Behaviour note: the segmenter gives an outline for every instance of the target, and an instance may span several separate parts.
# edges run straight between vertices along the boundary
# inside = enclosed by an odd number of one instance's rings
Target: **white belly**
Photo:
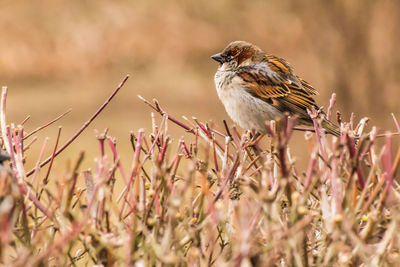
[[[216,73],[215,80],[218,96],[224,105],[227,112],[234,122],[235,121],[240,126],[245,129],[254,129],[261,133],[265,133],[265,122],[279,117],[283,114],[274,107],[264,101],[253,96],[245,91],[241,86],[240,78],[233,78],[229,84],[224,84],[220,81],[224,78],[222,73]]]

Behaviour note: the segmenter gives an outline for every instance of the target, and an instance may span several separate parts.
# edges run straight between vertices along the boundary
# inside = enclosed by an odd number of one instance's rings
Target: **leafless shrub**
[[[2,166],[0,172],[0,262],[5,265],[82,265],[86,264],[147,266],[167,264],[198,266],[275,266],[335,266],[369,264],[383,266],[399,264],[399,189],[396,174],[400,159],[400,149],[392,147],[392,140],[397,133],[378,134],[375,128],[369,133],[364,133],[364,119],[353,129],[351,124],[343,123],[341,138],[325,136],[319,127],[314,111],[310,111],[317,135],[307,131],[305,135],[310,153],[309,164],[307,170],[299,170],[287,144],[295,127],[295,119],[284,117],[277,128],[275,122],[266,124],[270,138],[270,146],[262,148],[250,132],[241,133],[234,127],[213,127],[196,119],[177,119],[169,116],[156,100],[152,102],[140,98],[154,110],[151,133],[140,130],[131,136],[133,155],[130,170],[122,164],[115,140],[105,132],[98,134],[99,154],[92,170],[81,170],[79,166],[85,154],[81,153],[72,169],[54,179],[49,179],[53,160],[96,117],[126,80],[83,127],[64,146],[56,147],[48,160],[39,159],[35,170],[27,171],[24,165],[24,144],[30,140],[24,138],[24,126],[6,125],[6,89],[3,89],[1,112],[2,144],[11,157],[9,166]],[[172,122],[193,135],[185,139],[170,136],[168,130]],[[375,141],[381,137],[386,138],[383,147]]]

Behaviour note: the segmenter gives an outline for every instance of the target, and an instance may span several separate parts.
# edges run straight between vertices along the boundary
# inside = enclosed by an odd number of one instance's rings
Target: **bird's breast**
[[[217,72],[215,76],[215,82],[218,95],[231,119],[245,129],[254,129],[261,133],[265,133],[265,121],[273,120],[283,114],[271,105],[247,92],[242,79],[234,74],[233,72]]]

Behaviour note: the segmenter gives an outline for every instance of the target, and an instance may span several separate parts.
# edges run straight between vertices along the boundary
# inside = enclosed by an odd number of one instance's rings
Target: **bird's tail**
[[[322,126],[326,131],[328,133],[334,135],[338,137],[340,136],[340,131],[339,127],[330,121],[326,119],[324,119],[321,124],[322,124]]]

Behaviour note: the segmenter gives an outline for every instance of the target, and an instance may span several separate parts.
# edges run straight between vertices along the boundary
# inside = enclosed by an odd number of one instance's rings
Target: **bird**
[[[217,93],[227,112],[231,119],[241,127],[247,130],[255,130],[260,134],[267,134],[265,122],[279,119],[286,113],[293,117],[296,117],[299,125],[311,126],[314,124],[307,111],[313,108],[320,110],[315,101],[313,96],[318,94],[317,90],[309,83],[295,74],[293,69],[289,63],[283,59],[266,53],[257,46],[244,41],[233,41],[221,52],[211,56],[211,58],[220,64],[214,78]],[[340,136],[339,127],[326,118],[324,113],[320,111],[320,123],[326,132],[335,136]]]

